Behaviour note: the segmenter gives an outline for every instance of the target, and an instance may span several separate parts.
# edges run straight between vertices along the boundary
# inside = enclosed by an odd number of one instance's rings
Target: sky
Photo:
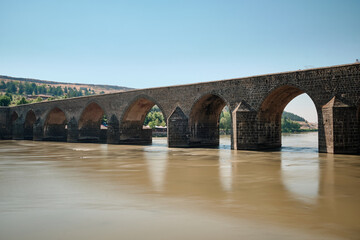
[[[12,0],[0,0],[0,75],[75,83],[105,84],[139,88],[158,87],[242,77],[286,71],[351,63],[360,58],[360,0],[355,0],[269,1],[186,0],[180,1],[139,0],[135,1],[107,0],[98,1],[64,0],[28,0],[24,1]],[[314,112],[310,113],[309,108],[302,113],[299,106],[296,111],[310,121],[316,121]],[[301,96],[298,105],[312,105],[311,100]]]

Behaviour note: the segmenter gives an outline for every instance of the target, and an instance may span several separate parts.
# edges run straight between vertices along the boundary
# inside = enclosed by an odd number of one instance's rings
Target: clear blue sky
[[[224,79],[308,68],[351,63],[360,57],[360,0],[345,0],[259,1],[210,1],[156,1],[115,1],[37,0],[32,1],[0,0],[0,74],[19,77],[27,77],[55,81],[117,85],[138,88],[153,87]]]

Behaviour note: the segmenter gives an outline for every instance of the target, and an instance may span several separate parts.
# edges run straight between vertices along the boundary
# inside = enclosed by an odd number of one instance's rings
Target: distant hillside
[[[302,132],[313,131],[317,131],[318,127],[318,123],[310,123],[304,119],[304,118],[292,113],[284,111],[282,115],[281,124],[282,132],[285,133]]]
[[[95,94],[106,93],[111,93],[115,92],[131,90],[133,88],[124,87],[122,86],[108,85],[90,84],[72,83],[59,82],[43,80],[27,78],[12,77],[8,76],[0,75],[0,82],[2,81],[6,83],[10,81],[15,82],[23,83],[27,83],[31,84],[34,83],[37,85],[44,85],[56,87],[60,86],[62,88],[76,88],[77,90],[84,89],[90,89],[91,93],[94,90]]]
[[[306,120],[303,118],[295,114],[289,112],[283,111],[282,118],[286,118],[293,121],[305,122]]]

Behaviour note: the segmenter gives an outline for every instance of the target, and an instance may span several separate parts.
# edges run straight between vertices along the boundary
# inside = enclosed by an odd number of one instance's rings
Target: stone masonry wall
[[[273,146],[268,139],[274,139],[274,147],[280,145],[277,120],[269,118],[264,126],[264,120],[261,116],[262,106],[265,101],[273,106],[271,111],[280,111],[290,98],[275,97],[288,89],[297,89],[297,93],[307,93],[313,101],[318,112],[319,120],[319,150],[338,153],[353,153],[359,149],[359,127],[357,113],[357,109],[360,104],[360,64],[350,64],[346,65],[273,74],[186,85],[135,90],[117,93],[83,97],[30,104],[12,107],[7,110],[0,110],[1,119],[7,119],[15,112],[19,116],[17,120],[11,123],[7,122],[7,128],[1,128],[1,136],[7,135],[6,131],[13,126],[13,138],[20,139],[24,137],[24,123],[27,112],[31,110],[36,114],[37,131],[36,139],[41,139],[41,132],[48,114],[52,109],[57,108],[64,112],[68,125],[67,140],[71,142],[77,141],[79,137],[79,121],[85,108],[92,103],[96,103],[107,116],[111,116],[119,122],[119,128],[113,126],[109,133],[112,137],[107,137],[113,143],[117,142],[116,138],[122,139],[121,130],[124,123],[123,119],[129,107],[138,99],[143,98],[159,106],[168,121],[168,138],[169,146],[186,146],[193,137],[188,125],[191,112],[195,103],[205,95],[213,95],[222,99],[233,114],[233,129],[232,140],[234,149],[260,149]],[[343,116],[335,110],[329,115],[329,110],[322,108],[335,97],[348,106],[347,110],[343,112]],[[251,110],[250,112],[238,111],[241,104]],[[175,110],[182,113],[171,117]]]

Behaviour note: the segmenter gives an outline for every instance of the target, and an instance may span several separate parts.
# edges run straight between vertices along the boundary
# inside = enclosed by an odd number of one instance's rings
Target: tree
[[[40,97],[38,97],[33,101],[36,102],[42,102],[44,100]]]
[[[17,88],[16,84],[12,81],[10,81],[6,83],[7,92],[9,93],[13,93],[13,94],[17,92]]]
[[[55,88],[54,87],[53,93],[55,96],[59,96],[63,95],[64,92],[63,91],[61,87],[59,86]]]
[[[5,95],[1,95],[0,98],[0,106],[9,106],[11,102],[11,101],[10,97],[9,97]]]
[[[8,96],[11,100],[12,102],[13,98],[13,97],[11,93],[6,93],[5,96]]]
[[[287,118],[283,118],[281,121],[281,126],[282,132],[289,133],[295,132],[299,132],[300,131],[300,127],[301,127],[299,123],[293,121]]]
[[[29,95],[31,95],[33,93],[33,89],[31,85],[27,82],[25,84],[25,93]]]
[[[40,86],[37,86],[38,94],[46,94],[47,93],[47,89],[45,84],[44,84]]]
[[[163,115],[160,109],[155,105],[149,112],[145,118],[144,125],[147,126],[147,125],[152,128],[155,128],[155,126],[166,126],[166,123]]]
[[[289,112],[283,111],[282,116],[282,118],[286,118],[293,121],[304,121],[302,122],[306,121],[305,119],[295,114]]]
[[[32,91],[36,96],[38,93],[37,85],[34,83],[31,84]]]
[[[102,125],[107,126],[108,122],[107,116],[105,115],[104,114],[101,121],[102,123]]]
[[[3,81],[1,81],[0,85],[0,89],[6,89],[7,88],[5,82]]]
[[[22,97],[16,104],[16,105],[20,105],[30,103],[24,98],[26,97]]]
[[[25,90],[25,85],[23,83],[19,83],[19,87],[18,92],[21,96],[24,92]]]
[[[230,131],[231,127],[231,116],[229,111],[225,110],[221,112],[220,119],[220,124],[219,128],[225,131],[225,133],[228,133]]]

